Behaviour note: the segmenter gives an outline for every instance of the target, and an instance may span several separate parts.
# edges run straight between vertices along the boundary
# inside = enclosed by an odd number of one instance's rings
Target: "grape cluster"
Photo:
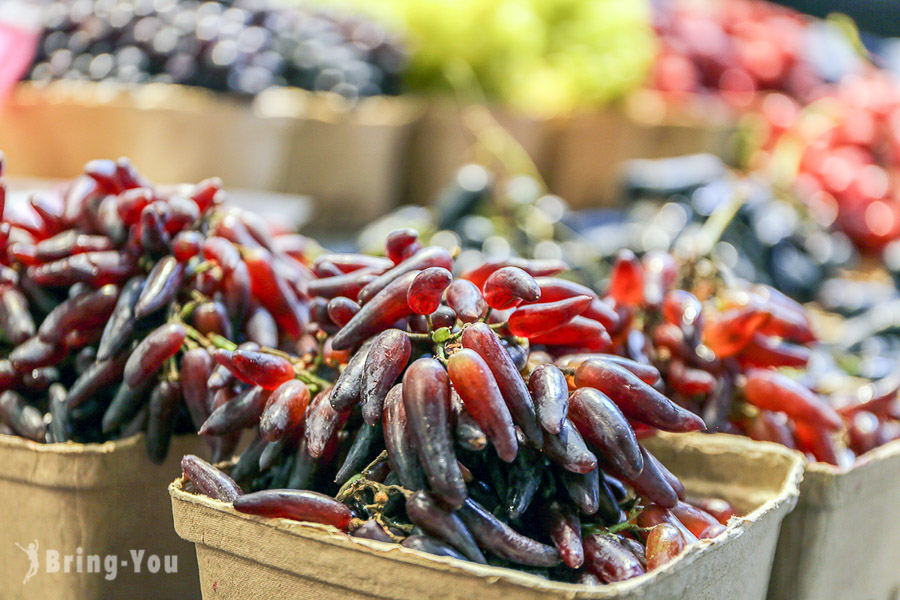
[[[272,86],[294,86],[309,90],[334,92],[350,98],[399,93],[406,56],[398,43],[380,26],[365,19],[261,0],[160,1],[141,0],[114,2],[101,0],[60,0],[46,6],[44,28],[36,58],[27,77],[39,81],[66,79],[130,83],[162,82],[197,86],[252,96]]]
[[[0,231],[2,279],[0,286],[0,329],[2,333],[0,415],[1,430],[39,442],[100,442],[146,431],[149,456],[158,462],[165,457],[172,433],[195,431],[208,417],[207,379],[214,367],[207,335],[235,336],[273,347],[299,337],[308,316],[300,299],[307,269],[282,248],[306,238],[280,237],[278,242],[256,215],[221,205],[225,195],[217,178],[177,188],[157,188],[140,176],[126,159],[94,161],[85,166],[85,174],[52,192],[32,196],[30,205],[5,206]],[[237,441],[236,437],[211,441],[217,458],[229,457]],[[0,200],[6,195],[0,182]]]
[[[201,435],[235,435],[245,428],[256,430],[256,437],[227,475],[193,456],[185,457],[182,469],[198,490],[249,514],[327,523],[357,536],[401,543],[408,547],[477,562],[522,568],[556,579],[597,583],[624,580],[668,561],[690,543],[720,534],[734,511],[723,501],[686,501],[682,484],[639,443],[636,430],[697,431],[704,422],[657,391],[660,373],[651,363],[604,352],[630,330],[632,312],[620,297],[600,297],[589,288],[556,276],[567,267],[562,261],[518,260],[485,263],[460,272],[450,253],[440,246],[423,246],[414,230],[400,229],[388,235],[383,258],[360,254],[322,254],[309,263],[316,277],[306,282],[312,338],[304,354],[295,355],[244,345],[214,351],[218,369],[238,395],[215,408],[200,429]],[[304,364],[302,381],[290,364]]]

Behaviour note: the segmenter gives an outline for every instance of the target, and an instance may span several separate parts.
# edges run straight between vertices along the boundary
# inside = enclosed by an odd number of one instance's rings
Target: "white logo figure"
[[[29,544],[27,548],[23,547],[19,544],[15,543],[22,551],[26,553],[30,562],[30,566],[28,572],[27,572],[23,581],[23,585],[27,583],[35,574],[36,576],[39,567],[38,550],[38,541],[36,540]]]

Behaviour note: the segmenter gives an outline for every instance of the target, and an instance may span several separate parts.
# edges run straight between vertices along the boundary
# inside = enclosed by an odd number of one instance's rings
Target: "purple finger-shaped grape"
[[[349,417],[351,411],[336,411],[331,405],[329,397],[333,388],[327,388],[316,395],[310,403],[306,414],[305,433],[304,433],[307,444],[307,449],[311,456],[318,459],[324,455],[326,448],[339,433]]]
[[[616,472],[631,477],[636,477],[644,466],[641,451],[631,425],[616,405],[604,394],[592,388],[584,387],[573,392],[569,400],[571,420],[583,437],[603,453],[609,462],[615,466]]]
[[[394,540],[378,522],[373,519],[366,521],[354,529],[350,532],[350,536],[388,543],[394,543]]]
[[[611,536],[599,533],[585,535],[583,541],[585,556],[584,567],[608,583],[627,580],[642,574],[644,570],[636,557]]]
[[[35,256],[39,262],[49,262],[62,259],[72,255],[87,252],[113,250],[112,240],[103,235],[89,235],[81,233],[77,230],[71,229],[40,241],[35,246]]]
[[[407,299],[410,307],[415,314],[424,315],[429,315],[439,308],[444,291],[451,283],[453,279],[452,273],[447,269],[442,267],[430,267],[421,271],[413,281],[408,290]]]
[[[124,379],[130,386],[135,387],[148,378],[153,376],[163,365],[167,359],[175,355],[181,348],[186,336],[185,328],[179,323],[168,323],[154,330],[136,347],[129,357],[124,370]]]
[[[558,368],[551,364],[545,364],[540,366],[531,373],[528,384],[534,402],[537,415],[540,424],[544,430],[552,434],[559,434],[568,414],[569,391],[565,375]]]
[[[524,435],[518,432],[520,444],[519,450],[515,459],[509,466],[507,472],[507,493],[505,501],[507,513],[510,519],[517,519],[528,509],[542,481],[545,469],[545,463],[541,452],[525,444]]]
[[[320,493],[306,490],[271,489],[242,495],[233,501],[234,508],[239,512],[273,518],[283,518],[331,525],[345,532],[353,516],[351,510],[345,505],[330,497]]]
[[[595,454],[589,450],[578,430],[570,420],[565,420],[558,435],[545,433],[543,450],[549,458],[561,467],[571,472],[584,474],[597,468],[598,463]]]
[[[146,408],[145,403],[154,384],[154,379],[147,379],[139,387],[133,388],[123,381],[119,386],[102,419],[102,431],[107,434],[125,425],[139,412],[142,407]]]
[[[220,302],[214,301],[202,302],[194,307],[191,317],[192,325],[196,329],[202,334],[206,335],[211,334],[217,334],[229,339],[233,338],[232,331],[232,326],[226,308]]]
[[[260,420],[260,433],[263,438],[270,442],[282,439],[289,433],[298,429],[303,424],[310,401],[310,393],[308,387],[301,381],[293,379],[283,383],[270,395]]]
[[[635,374],[613,362],[599,359],[591,359],[579,366],[575,373],[575,383],[577,387],[591,387],[607,395],[627,417],[666,431],[679,432],[687,432],[703,429],[704,423],[699,417],[677,405],[650,386],[645,383]]]
[[[101,361],[96,361],[83,373],[79,376],[69,388],[66,400],[67,405],[70,409],[74,409],[88,400],[103,388],[120,380],[126,367],[127,355],[123,353]]]
[[[648,457],[647,451],[642,447],[642,453],[644,457],[644,468],[637,477],[630,478],[616,472],[614,468],[608,465],[601,465],[608,468],[612,474],[632,487],[638,495],[667,508],[674,507],[678,501],[677,493],[668,482],[665,476],[657,466],[656,462]],[[603,462],[606,457],[597,457]]]
[[[244,331],[248,340],[256,343],[260,346],[273,348],[278,346],[278,330],[277,325],[273,317],[265,308],[259,306],[251,310],[244,324]]]
[[[348,410],[361,400],[362,392],[363,373],[369,350],[372,344],[367,342],[355,353],[344,368],[336,381],[330,397],[330,401],[334,409],[340,411]]]
[[[271,392],[260,387],[252,387],[214,409],[199,431],[200,435],[208,435],[217,436],[232,433],[256,425],[259,420]]]
[[[215,364],[214,360],[207,350],[203,348],[195,348],[185,352],[180,362],[180,376],[182,395],[195,428],[199,429],[210,415],[210,407],[209,403],[210,391],[207,383]]]
[[[328,302],[327,311],[331,321],[339,327],[343,327],[347,323],[359,312],[360,308],[359,304],[349,298],[342,296],[338,296],[333,298]]]
[[[211,498],[225,502],[232,502],[243,493],[239,485],[225,473],[197,456],[189,454],[182,458],[181,465],[184,476],[202,493]]]
[[[421,489],[424,485],[424,478],[410,430],[402,397],[402,385],[398,384],[391,389],[386,396],[383,408],[382,419],[385,445],[392,470],[397,476],[404,487],[408,489]]]
[[[35,334],[36,327],[28,306],[28,301],[21,291],[9,285],[3,285],[0,289],[0,331],[7,340],[15,345],[21,344]]]
[[[139,320],[169,305],[174,299],[181,285],[184,268],[182,264],[177,261],[174,256],[169,255],[160,259],[151,270],[134,308],[134,317]]]
[[[252,286],[249,269],[245,263],[239,263],[235,269],[223,278],[221,286],[222,290],[223,302],[229,315],[235,320],[239,321],[244,318],[249,309],[252,295]]]
[[[484,565],[486,561],[475,540],[459,516],[443,508],[436,499],[426,492],[418,491],[407,499],[406,504],[407,514],[412,522],[428,534],[452,546],[470,560]]]
[[[20,373],[43,367],[55,365],[64,359],[67,353],[67,348],[65,344],[45,342],[35,335],[14,348],[9,356],[12,366]]]
[[[459,318],[465,323],[472,323],[481,319],[486,315],[488,307],[479,288],[470,281],[463,279],[456,279],[450,285],[447,291],[447,300],[448,304],[455,312]]]
[[[368,350],[361,376],[361,406],[363,419],[370,426],[380,422],[384,399],[388,392],[407,365],[411,351],[411,345],[408,335],[397,329],[389,329],[378,336]]]
[[[403,540],[401,545],[407,548],[434,555],[453,558],[460,560],[467,560],[466,557],[448,545],[429,536],[423,535],[411,535]]]
[[[361,472],[372,460],[383,447],[382,427],[380,422],[373,426],[365,425],[360,426],[354,439],[347,451],[346,457],[335,477],[335,483],[342,485],[354,475]]]
[[[0,422],[8,427],[19,436],[38,442],[45,442],[46,429],[41,412],[36,408],[28,404],[23,396],[11,390],[7,390],[0,394]]]
[[[387,328],[398,320],[413,314],[407,301],[407,292],[418,271],[410,271],[393,280],[366,303],[361,309],[334,337],[332,341],[333,348],[337,350],[344,350],[349,349],[371,336],[378,333]]]
[[[464,505],[456,512],[460,517],[478,543],[480,547],[501,558],[517,564],[539,567],[551,567],[560,563],[560,554],[556,549],[536,541],[517,532],[501,521],[471,498],[465,500]]]
[[[522,269],[510,266],[501,268],[490,275],[485,282],[482,288],[486,303],[493,309],[502,310],[515,307],[524,302],[534,302],[541,298],[541,290],[534,278]]]
[[[276,388],[286,381],[295,378],[294,365],[286,358],[254,349],[240,347],[232,353],[232,361],[241,378],[248,382],[271,390]]]
[[[581,522],[577,513],[567,504],[554,500],[543,506],[540,515],[544,533],[552,540],[560,555],[564,564],[570,568],[577,569],[581,567],[584,561],[584,550],[582,542]]]
[[[134,308],[146,282],[144,276],[135,276],[126,282],[119,295],[115,306],[106,323],[98,345],[97,356],[98,360],[105,360],[123,348],[126,343],[134,336],[135,326]]]
[[[175,382],[167,380],[162,380],[155,386],[150,395],[146,437],[147,452],[151,461],[158,464],[163,462],[168,452],[174,428],[177,406],[181,399],[181,391],[179,385]]]
[[[108,284],[96,290],[86,290],[71,297],[61,303],[47,315],[38,330],[38,335],[42,340],[53,343],[57,343],[64,337],[66,333],[74,329],[87,329],[103,325],[111,314],[116,304],[120,288],[113,284]]]
[[[454,508],[461,506],[467,494],[465,484],[454,452],[450,418],[452,414],[450,388],[450,382],[444,367],[435,359],[423,358],[412,363],[403,377],[402,397],[410,432],[414,441],[419,459],[427,477],[430,489],[447,505]]]

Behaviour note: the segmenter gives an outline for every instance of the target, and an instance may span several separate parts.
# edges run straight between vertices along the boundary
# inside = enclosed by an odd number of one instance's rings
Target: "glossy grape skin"
[[[584,312],[591,304],[592,300],[591,296],[578,296],[553,302],[532,304],[520,307],[512,313],[508,321],[510,331],[515,335],[528,338],[536,337],[550,332]]]
[[[474,350],[462,349],[451,356],[448,362],[449,377],[465,406],[467,411],[476,421],[494,446],[500,458],[506,462],[510,462],[515,459],[518,449],[512,418],[507,408],[493,375],[484,360]]]
[[[543,443],[543,436],[538,425],[533,400],[525,382],[497,336],[488,325],[478,323],[466,328],[461,338],[462,346],[478,353],[491,370],[515,423],[522,429],[530,443],[539,449]]]
[[[502,267],[489,276],[482,287],[485,301],[491,308],[498,310],[513,308],[524,302],[535,302],[541,298],[541,290],[534,278],[522,269],[515,267]]]
[[[188,479],[197,487],[200,492],[214,499],[224,502],[232,502],[244,493],[240,487],[226,474],[207,462],[194,455],[188,454],[182,458],[181,463],[183,474]]]
[[[529,377],[528,385],[534,401],[539,422],[544,430],[552,434],[559,434],[566,419],[569,411],[569,394],[567,382],[565,376],[558,368],[551,364],[544,364],[533,371]]]
[[[461,506],[467,494],[464,482],[454,454],[450,424],[451,407],[449,378],[446,371],[440,363],[432,359],[422,358],[412,363],[403,378],[402,397],[410,433],[415,443],[418,457],[427,476],[430,489],[446,504],[455,508]]]
[[[408,335],[398,329],[389,329],[378,336],[368,351],[362,373],[360,394],[361,398],[362,415],[367,424],[374,425],[381,421],[382,409],[385,397],[407,364],[411,351],[411,345]]]
[[[449,305],[464,323],[472,323],[481,319],[486,315],[488,308],[480,290],[472,283],[464,279],[456,279],[450,285],[447,291],[447,300]]]
[[[702,420],[688,411],[676,405],[657,391],[640,380],[636,375],[612,362],[599,359],[591,359],[579,366],[575,374],[576,385],[580,387],[592,387],[607,394],[626,416],[664,430],[680,432],[695,431],[704,428]]]
[[[647,570],[652,571],[671,561],[681,553],[685,546],[684,538],[676,527],[667,523],[660,523],[652,528],[647,536],[646,549]]]
[[[585,567],[604,581],[610,583],[629,579],[645,573],[636,557],[610,536],[599,534],[589,534],[583,537],[585,557]]]
[[[407,300],[410,307],[413,312],[420,315],[429,315],[438,309],[443,293],[451,283],[453,279],[452,273],[444,267],[430,267],[421,271],[412,282],[407,293]]]
[[[324,494],[303,490],[281,489],[270,489],[243,495],[233,499],[234,508],[239,512],[274,518],[283,518],[330,525],[345,531],[354,515],[347,506]]]

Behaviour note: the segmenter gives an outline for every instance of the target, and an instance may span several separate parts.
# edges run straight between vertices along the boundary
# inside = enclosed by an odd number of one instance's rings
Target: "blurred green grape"
[[[647,0],[381,0],[315,0],[330,5],[339,5],[369,14],[407,38],[412,56],[407,77],[408,88],[413,91],[454,91],[466,93],[473,89],[460,89],[459,78],[453,86],[451,73],[459,74],[459,64],[467,65],[468,87],[479,88],[488,99],[533,113],[558,114],[609,103],[642,84],[656,53],[655,37],[650,22],[650,8]]]

